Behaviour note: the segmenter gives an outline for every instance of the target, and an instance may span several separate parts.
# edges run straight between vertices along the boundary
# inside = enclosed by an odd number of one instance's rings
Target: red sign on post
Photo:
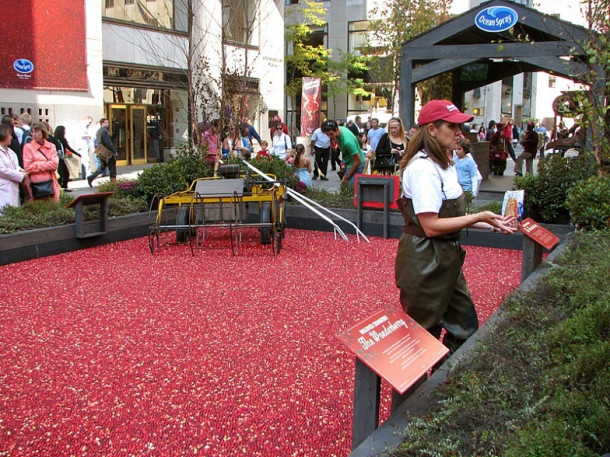
[[[520,230],[527,236],[545,248],[549,250],[556,246],[560,240],[557,236],[552,233],[530,218],[526,218],[520,225]]]
[[[402,309],[382,310],[356,324],[345,331],[340,332],[337,336],[347,347],[353,351],[360,360],[381,377],[390,383],[395,390],[402,394],[443,357],[448,352],[447,348],[410,317],[406,315]]]

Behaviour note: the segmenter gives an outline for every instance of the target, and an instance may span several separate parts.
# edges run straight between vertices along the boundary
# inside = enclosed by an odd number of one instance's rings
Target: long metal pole
[[[314,205],[325,211],[335,217],[351,225],[356,231],[358,242],[361,235],[367,242],[369,242],[368,238],[363,234],[357,226],[345,218],[333,212],[314,201],[298,193],[292,189],[286,186],[287,193],[300,203],[331,224],[334,228],[335,233],[339,233],[342,238],[348,242],[348,238],[338,225],[331,219],[311,205]],[[265,179],[270,182],[274,182],[274,180],[272,179],[263,172],[248,162],[240,158],[239,160],[252,170]]]

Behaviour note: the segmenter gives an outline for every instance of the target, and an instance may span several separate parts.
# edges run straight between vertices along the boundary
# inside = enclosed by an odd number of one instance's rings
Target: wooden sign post
[[[542,261],[543,247],[549,250],[556,246],[560,239],[555,235],[530,218],[526,218],[520,225],[520,230],[524,233],[522,255],[522,263],[521,282],[523,282],[536,268]]]
[[[399,308],[383,309],[336,335],[357,356],[356,367],[352,445],[353,450],[377,428],[379,413],[380,377],[384,379],[398,392],[402,394],[415,383],[432,367],[448,353],[448,349],[422,327],[409,317]]]

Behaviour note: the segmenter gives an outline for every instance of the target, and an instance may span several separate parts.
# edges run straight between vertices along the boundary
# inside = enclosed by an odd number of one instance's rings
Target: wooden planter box
[[[140,213],[121,217],[109,218],[106,227],[107,233],[96,237],[77,239],[75,224],[18,232],[6,235],[0,235],[0,265],[8,264],[101,245],[146,236],[148,233],[149,213]],[[481,230],[463,231],[462,244],[521,250],[523,237],[520,233],[510,236],[506,236]],[[290,237],[290,228],[333,232],[333,226],[303,206],[286,205],[287,236]],[[383,211],[363,210],[361,230],[368,236],[383,236]],[[400,213],[390,212],[389,238],[400,238],[404,222]],[[356,209],[333,209],[337,214],[355,223],[357,215]],[[561,238],[573,229],[568,226],[554,225],[544,225]],[[355,230],[348,224],[337,220],[340,228],[349,236],[355,236]],[[257,218],[257,208],[253,204],[250,210],[250,217]],[[168,219],[175,218],[175,214],[168,210],[167,215]],[[85,229],[88,224],[96,224],[96,222],[85,222]]]

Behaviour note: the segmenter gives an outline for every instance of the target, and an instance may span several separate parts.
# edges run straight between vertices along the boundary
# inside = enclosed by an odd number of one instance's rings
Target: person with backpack
[[[31,122],[31,115],[26,112],[20,115],[18,120],[19,124],[18,128],[16,128],[16,133],[20,143],[21,148],[22,147],[32,141],[32,134],[30,126]]]

